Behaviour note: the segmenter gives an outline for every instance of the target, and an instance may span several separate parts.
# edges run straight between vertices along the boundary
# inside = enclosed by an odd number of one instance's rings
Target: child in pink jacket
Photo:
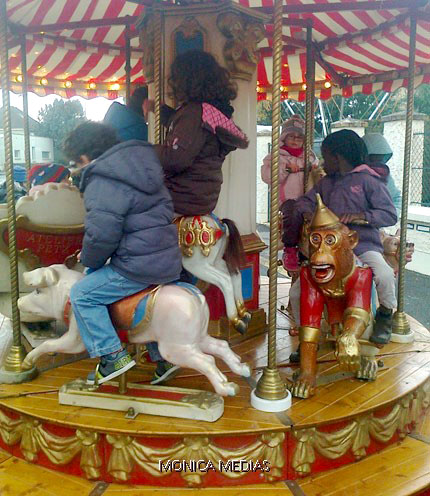
[[[279,189],[280,209],[285,216],[284,211],[289,211],[292,207],[292,200],[294,201],[305,193],[304,188],[304,167],[305,169],[304,153],[305,123],[299,116],[295,115],[283,123],[280,139],[281,144],[279,162]],[[286,270],[293,271],[298,271],[298,260],[297,249],[293,247],[284,247],[283,263]],[[264,158],[261,170],[261,176],[263,181],[270,185],[271,181],[271,155],[270,153]],[[310,159],[312,169],[316,169],[318,165],[318,159],[312,151]]]

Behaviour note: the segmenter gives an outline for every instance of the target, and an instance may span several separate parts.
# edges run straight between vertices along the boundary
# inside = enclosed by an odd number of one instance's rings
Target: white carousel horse
[[[240,357],[231,350],[227,342],[208,336],[209,311],[205,298],[198,289],[185,283],[178,283],[161,286],[148,295],[149,299],[141,313],[139,305],[145,296],[140,293],[136,294],[136,304],[132,307],[125,305],[126,319],[131,325],[123,329],[128,329],[129,343],[144,343],[157,340],[160,353],[163,358],[180,367],[195,369],[207,377],[218,394],[225,396],[238,394],[238,387],[235,383],[229,382],[226,376],[216,366],[214,356],[221,358],[235,374],[250,377],[250,366],[241,362]],[[18,304],[23,321],[31,322],[50,319],[68,320],[70,288],[84,275],[59,264],[48,267],[43,267],[24,274],[25,283],[36,290],[18,299]],[[67,333],[60,338],[47,340],[29,353],[22,366],[31,368],[41,355],[52,352],[77,353],[85,351],[74,316],[71,314]],[[115,304],[109,310],[115,313]]]
[[[181,247],[183,256],[182,263],[184,268],[194,276],[219,288],[224,295],[227,316],[236,330],[242,334],[246,332],[251,315],[245,307],[242,292],[242,283],[241,274],[239,269],[241,260],[243,256],[243,247],[239,232],[234,222],[228,219],[218,219],[214,214],[204,216],[182,217],[177,220],[179,236],[179,243]]]

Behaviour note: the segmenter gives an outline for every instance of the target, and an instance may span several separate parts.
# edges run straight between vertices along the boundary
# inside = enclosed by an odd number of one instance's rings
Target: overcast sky
[[[80,101],[85,111],[87,118],[93,120],[102,120],[105,114],[112,102],[112,100],[108,100],[102,97],[100,97],[89,100],[84,99],[80,97],[72,97]],[[33,93],[28,93],[29,109],[29,115],[33,118],[37,120],[39,110],[48,104],[51,104],[55,99],[60,97],[56,95],[49,95],[41,98]],[[17,95],[11,92],[10,93],[10,105],[23,110],[22,95]],[[2,105],[2,96],[0,91],[0,108]],[[121,97],[118,101],[123,102]]]

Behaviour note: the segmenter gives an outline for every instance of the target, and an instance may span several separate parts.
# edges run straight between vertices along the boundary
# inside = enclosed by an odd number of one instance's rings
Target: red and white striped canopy
[[[99,96],[115,99],[123,91],[125,78],[125,21],[133,31],[133,23],[152,0],[7,0],[7,8],[11,31],[9,46],[9,64],[12,90],[20,93],[21,85],[16,81],[21,73],[20,34],[26,33],[27,64],[31,91],[41,95],[55,93],[67,98],[78,94],[88,98]],[[285,0],[284,5],[284,18],[299,20],[312,20],[314,45],[317,56],[316,74],[317,86],[316,96],[326,99],[335,94],[351,95],[356,92],[371,93],[379,89],[391,91],[407,84],[405,73],[408,66],[409,34],[408,8],[419,7],[416,58],[416,83],[430,82],[430,11],[424,0]],[[303,28],[284,25],[283,29],[284,51],[282,75],[283,98],[304,99],[306,56]],[[272,60],[272,24],[267,24],[267,36],[260,44],[261,59],[258,68],[258,98],[264,98],[271,92]],[[131,75],[133,83],[144,82],[138,36],[131,39]],[[273,0],[234,0],[241,5],[273,14]],[[79,22],[93,22],[92,27],[79,28]],[[53,31],[52,25],[58,25]]]

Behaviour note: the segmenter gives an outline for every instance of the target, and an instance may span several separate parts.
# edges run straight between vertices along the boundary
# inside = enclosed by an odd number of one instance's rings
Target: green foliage
[[[42,134],[53,139],[54,147],[54,162],[67,164],[67,162],[61,151],[62,144],[66,135],[80,123],[86,120],[85,113],[81,103],[76,100],[67,100],[57,99],[51,104],[47,105],[39,111],[38,118],[41,128]]]

